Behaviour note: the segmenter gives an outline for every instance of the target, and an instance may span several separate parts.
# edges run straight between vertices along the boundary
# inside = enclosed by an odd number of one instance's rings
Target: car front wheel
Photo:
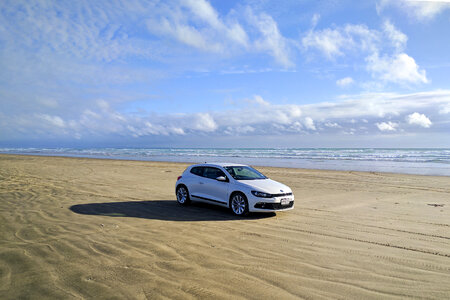
[[[230,201],[230,207],[233,213],[238,216],[243,216],[247,215],[249,211],[248,206],[248,202],[245,196],[246,195],[244,195],[240,193],[235,193],[232,197]]]
[[[184,186],[179,186],[176,192],[177,202],[182,205],[186,205],[190,203],[189,193],[186,187]]]

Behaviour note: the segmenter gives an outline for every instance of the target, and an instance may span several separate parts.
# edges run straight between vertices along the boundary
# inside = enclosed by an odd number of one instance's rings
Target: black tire
[[[187,205],[191,202],[190,199],[189,192],[186,186],[182,185],[179,185],[176,190],[176,192],[177,202],[181,205]]]
[[[229,206],[234,215],[239,216],[245,216],[249,214],[249,207],[248,202],[246,197],[243,193],[237,192],[238,193],[233,193],[230,198]]]

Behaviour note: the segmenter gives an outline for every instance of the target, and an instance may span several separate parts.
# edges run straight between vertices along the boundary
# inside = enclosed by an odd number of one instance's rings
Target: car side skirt
[[[208,198],[196,195],[191,195],[191,198],[196,198],[198,199],[212,202],[223,205],[228,205],[228,203],[221,201],[215,200]]]

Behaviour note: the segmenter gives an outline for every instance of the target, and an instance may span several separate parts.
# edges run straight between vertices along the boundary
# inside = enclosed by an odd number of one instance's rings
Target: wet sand
[[[87,298],[184,299],[188,298],[238,299],[343,298],[366,299],[392,298],[400,299],[408,297],[441,299],[450,298],[450,177],[442,177],[376,173],[330,171],[258,167],[264,174],[291,187],[297,199],[294,211],[271,214],[254,214],[247,218],[236,218],[226,209],[204,204],[181,207],[175,202],[174,182],[188,164],[177,163],[125,161],[72,158],[0,155],[0,299],[33,298]]]

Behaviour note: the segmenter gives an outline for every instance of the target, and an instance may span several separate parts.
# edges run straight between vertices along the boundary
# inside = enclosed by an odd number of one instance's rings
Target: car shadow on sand
[[[228,221],[237,220],[270,218],[276,215],[275,213],[252,213],[246,217],[242,217],[234,216],[229,209],[222,207],[199,202],[194,202],[187,206],[181,206],[174,200],[154,200],[150,201],[111,202],[103,203],[97,203],[79,204],[71,206],[70,210],[78,214],[117,217],[129,217],[151,219],[171,221]]]

